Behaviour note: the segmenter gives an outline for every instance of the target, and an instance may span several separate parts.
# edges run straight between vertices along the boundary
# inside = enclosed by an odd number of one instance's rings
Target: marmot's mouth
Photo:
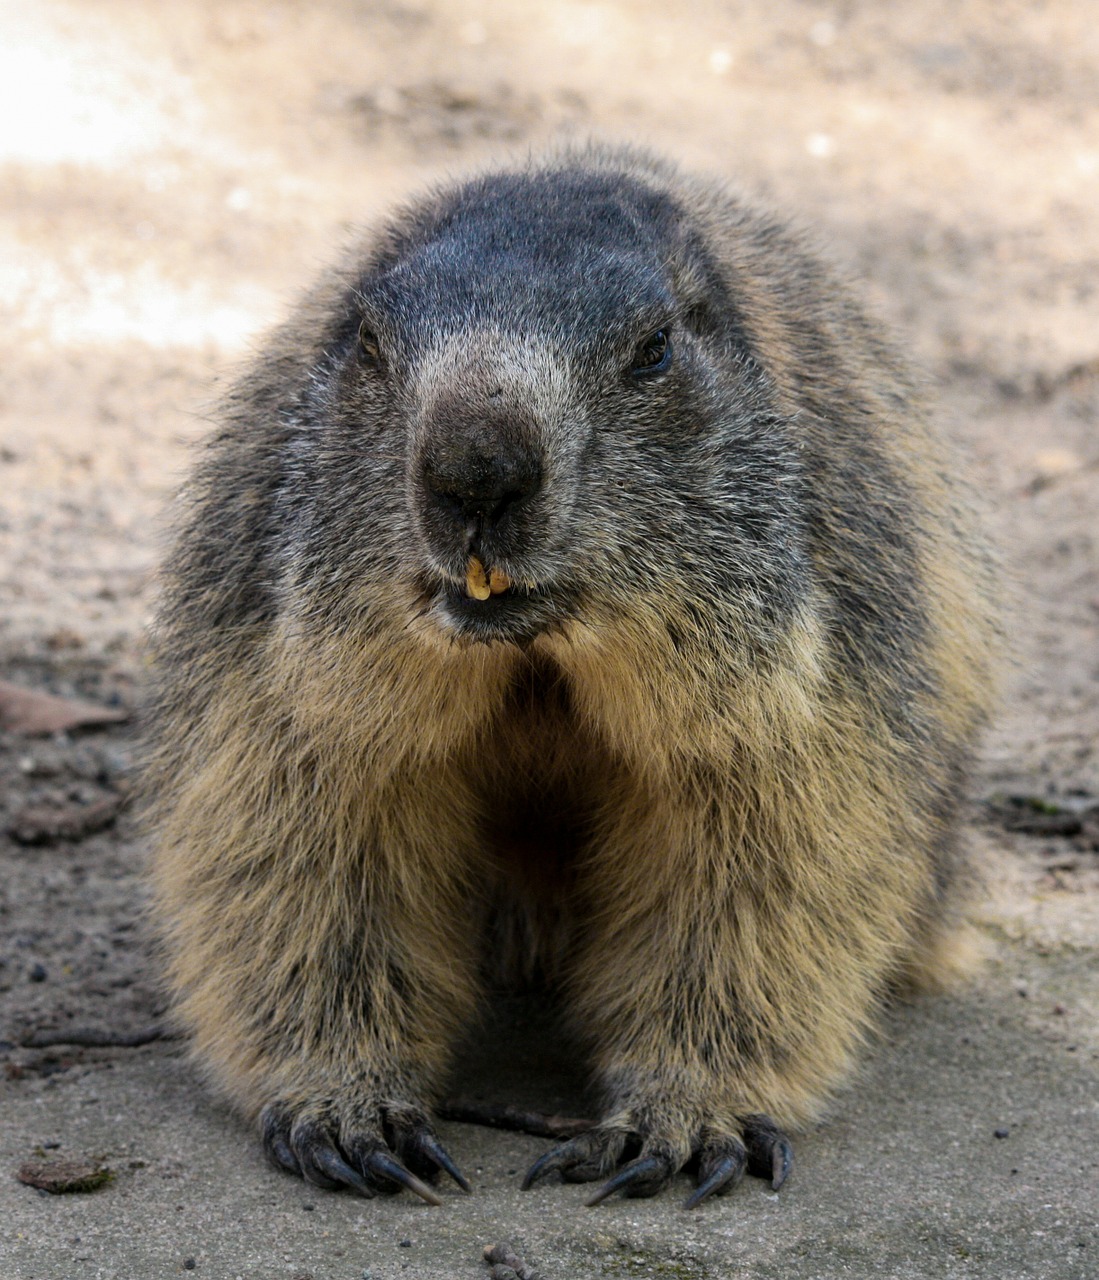
[[[478,557],[472,555],[468,562],[466,577],[466,589],[468,597],[480,601],[486,601],[492,596],[502,595],[512,588],[511,580],[504,571],[494,567],[487,571]]]
[[[422,580],[424,599],[446,631],[474,641],[504,641],[519,643],[530,641],[555,623],[557,610],[546,591],[531,582],[514,581],[503,571],[486,569],[480,561],[472,557],[465,582]]]

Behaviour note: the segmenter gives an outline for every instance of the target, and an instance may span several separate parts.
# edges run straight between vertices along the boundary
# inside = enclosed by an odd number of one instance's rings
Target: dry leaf
[[[129,718],[126,710],[105,707],[79,700],[63,698],[0,680],[0,729],[28,736],[44,736],[76,728],[121,722]]]

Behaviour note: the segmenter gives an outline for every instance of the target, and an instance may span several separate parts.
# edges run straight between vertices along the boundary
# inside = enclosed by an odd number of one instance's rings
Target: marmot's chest
[[[506,878],[546,890],[569,880],[577,856],[594,837],[601,797],[605,800],[617,769],[609,755],[575,712],[566,676],[551,663],[536,658],[519,670],[505,705],[479,742],[473,764],[479,780],[485,850]]]

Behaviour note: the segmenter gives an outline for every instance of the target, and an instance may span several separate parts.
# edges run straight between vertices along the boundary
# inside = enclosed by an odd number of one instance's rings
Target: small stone
[[[315,1210],[315,1205],[312,1203],[303,1203],[302,1207],[304,1211],[311,1212]]]
[[[46,981],[48,977],[48,973],[44,965],[40,963],[35,963],[28,972],[28,977],[31,982],[38,983]]]
[[[411,1247],[412,1243],[410,1239],[404,1239],[399,1242],[399,1247],[406,1248]]]
[[[994,1130],[993,1136],[997,1139],[1004,1139],[1008,1137],[1010,1133],[1009,1129],[1005,1127],[1001,1127]]]
[[[183,1266],[185,1270],[194,1270],[196,1266],[196,1260],[192,1257],[184,1259]]]

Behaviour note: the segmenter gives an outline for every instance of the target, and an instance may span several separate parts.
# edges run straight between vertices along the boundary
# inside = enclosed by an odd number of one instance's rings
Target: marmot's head
[[[739,579],[742,591],[764,592],[793,545],[794,452],[720,258],[678,198],[668,173],[629,157],[587,153],[550,165],[476,179],[408,209],[372,244],[330,324],[295,441],[287,502],[316,543],[310,569],[349,586],[357,572],[390,578],[411,614],[450,637],[521,642],[575,620],[591,624],[667,594],[676,579],[693,595],[728,596],[723,579]]]

